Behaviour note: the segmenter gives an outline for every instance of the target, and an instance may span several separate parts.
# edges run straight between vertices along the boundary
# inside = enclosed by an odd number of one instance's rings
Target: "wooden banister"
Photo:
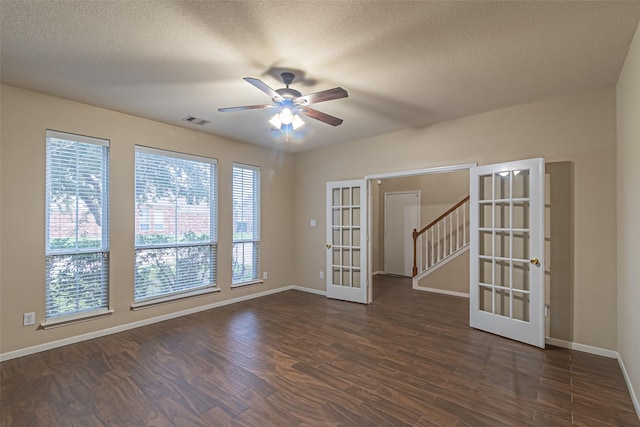
[[[470,199],[470,196],[466,196],[466,197],[457,203],[441,215],[419,231],[416,229],[414,229],[412,234],[413,238],[413,268],[412,272],[414,277],[418,274],[417,261],[417,240],[420,235],[424,233],[446,217],[460,207]]]
[[[414,239],[425,232],[430,228],[461,206],[471,198],[467,196],[433,221],[418,232],[414,229]]]

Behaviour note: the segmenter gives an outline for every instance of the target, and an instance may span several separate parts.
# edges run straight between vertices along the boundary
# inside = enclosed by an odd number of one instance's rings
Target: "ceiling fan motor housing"
[[[302,96],[301,92],[298,91],[294,89],[288,88],[282,88],[280,89],[276,89],[276,92],[284,98],[287,99],[292,99]]]

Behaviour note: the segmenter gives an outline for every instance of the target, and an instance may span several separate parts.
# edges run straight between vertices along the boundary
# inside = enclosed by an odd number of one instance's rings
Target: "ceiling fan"
[[[226,108],[219,108],[218,111],[223,112],[268,108],[279,108],[280,111],[269,121],[273,126],[279,129],[288,128],[296,129],[305,124],[303,120],[295,113],[300,113],[306,116],[334,126],[340,125],[344,120],[308,107],[308,105],[326,101],[348,97],[348,93],[345,89],[338,87],[309,94],[303,95],[298,91],[289,87],[296,76],[290,72],[282,72],[280,75],[286,87],[275,90],[259,79],[248,77],[243,79],[271,97],[274,104],[268,104],[232,107]]]

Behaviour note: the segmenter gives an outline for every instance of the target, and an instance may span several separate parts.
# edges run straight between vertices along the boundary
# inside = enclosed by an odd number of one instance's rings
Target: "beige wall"
[[[616,217],[615,213],[616,167],[615,139],[616,135],[615,92],[613,88],[551,99],[480,114],[427,127],[393,133],[296,156],[296,284],[320,290],[325,288],[324,280],[318,278],[318,271],[325,269],[325,185],[326,181],[359,178],[369,175],[465,163],[485,164],[541,156],[548,162],[569,161],[573,166],[575,215],[573,219],[574,285],[571,302],[573,327],[570,340],[583,344],[616,350]],[[309,228],[309,218],[318,219],[318,228]]]
[[[217,302],[292,284],[291,260],[293,256],[294,236],[289,226],[294,222],[293,187],[294,177],[293,156],[283,154],[189,130],[7,86],[2,86],[1,173],[1,244],[0,309],[0,354],[24,348]],[[37,323],[44,321],[44,238],[45,132],[47,128],[111,140],[111,283],[110,306],[116,312],[109,317],[45,331],[22,326],[22,312],[35,311]],[[218,159],[219,193],[219,208],[218,284],[222,292],[133,312],[129,310],[133,296],[134,248],[134,148],[136,144],[199,155]],[[231,169],[234,161],[260,166],[262,182],[263,225],[261,238],[262,270],[269,272],[269,279],[263,284],[231,290]]]
[[[618,350],[625,366],[636,394],[636,398],[640,398],[640,308],[640,276],[638,265],[640,258],[640,228],[639,224],[640,212],[640,41],[640,25],[634,39],[617,85],[617,196],[618,240],[617,244],[618,264]],[[640,408],[636,399],[636,409],[640,415]]]
[[[467,250],[455,258],[426,276],[419,280],[418,285],[421,287],[469,295],[469,287],[470,265],[469,251]]]

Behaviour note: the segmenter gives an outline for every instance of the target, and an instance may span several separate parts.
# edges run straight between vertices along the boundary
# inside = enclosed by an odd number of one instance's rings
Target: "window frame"
[[[174,219],[175,242],[151,243],[142,244],[138,243],[138,235],[141,230],[135,230],[134,247],[135,256],[134,265],[134,303],[130,306],[134,310],[204,294],[220,291],[217,285],[218,222],[218,163],[216,159],[167,150],[135,145],[134,167],[135,177],[134,181],[135,191],[134,210],[148,209],[150,216],[150,228],[141,235],[151,235],[155,233],[171,231],[167,229],[167,216],[164,210],[150,204],[141,207],[138,202],[138,176],[140,172],[138,162],[138,154],[160,156],[166,159],[183,160],[200,163],[210,167],[209,186],[209,219],[208,240],[185,242],[178,242],[176,225],[178,221],[179,209],[176,200]],[[206,256],[210,262],[208,266],[211,270],[209,271],[210,283],[199,286],[188,286],[175,291],[156,294],[149,296],[138,297],[138,256],[142,251],[163,250],[176,250],[176,259],[179,259],[179,250],[209,246],[210,250]],[[160,211],[163,215],[163,222],[162,231],[155,228],[155,214]],[[179,276],[176,269],[175,277]]]
[[[47,129],[45,135],[45,155],[46,161],[45,178],[45,320],[40,324],[43,329],[57,327],[111,314],[110,305],[110,284],[109,279],[110,259],[110,140]],[[75,246],[71,248],[53,248],[51,239],[52,227],[56,225],[51,216],[57,214],[52,211],[53,199],[53,187],[56,183],[56,176],[64,172],[55,168],[57,162],[63,162],[63,157],[54,158],[51,153],[53,140],[65,141],[75,144],[81,144],[102,147],[98,165],[92,165],[100,171],[100,226],[100,238],[99,247],[89,248],[80,246],[80,223],[79,180],[74,181],[76,195],[75,208],[70,213],[74,217],[73,228],[75,232]],[[68,258],[66,270],[76,273],[76,263],[81,263],[82,258],[91,258],[94,255],[99,262],[99,290],[93,292],[90,297],[99,299],[99,303],[89,308],[72,310],[53,312],[54,303],[51,289],[56,259],[61,260]],[[81,305],[81,291],[76,290],[75,305]],[[87,277],[91,279],[97,272],[91,272]],[[81,203],[89,211],[87,204]],[[79,152],[75,155],[80,158]]]
[[[261,254],[261,212],[262,208],[261,203],[261,170],[259,166],[252,165],[236,162],[234,162],[232,172],[232,269],[232,288],[254,284],[263,283],[261,276],[262,265]],[[236,207],[236,182],[235,175],[237,169],[249,171],[253,173],[252,197],[253,201],[253,209],[252,219],[249,221],[244,218],[237,218]],[[235,253],[238,244],[243,245],[252,244],[252,257],[253,273],[250,278],[241,277],[237,279],[235,270],[236,266]],[[238,233],[236,230],[238,223],[243,223],[246,228],[251,227],[253,235],[251,238],[235,238],[239,234],[247,234],[246,232]],[[244,213],[244,204],[242,207]]]

